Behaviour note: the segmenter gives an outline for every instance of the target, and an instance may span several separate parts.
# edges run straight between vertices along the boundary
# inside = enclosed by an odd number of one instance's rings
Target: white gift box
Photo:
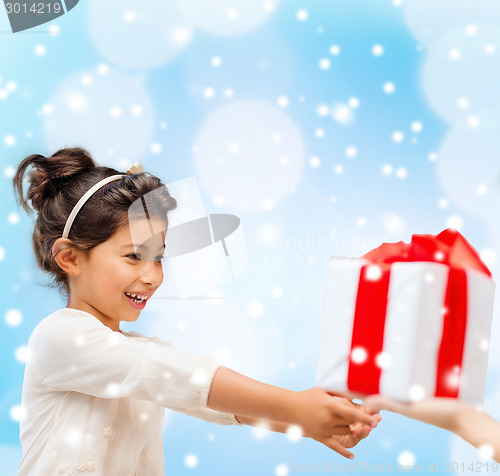
[[[436,395],[439,351],[443,335],[444,305],[450,267],[444,264],[423,261],[395,262],[390,265],[390,269],[382,348],[375,356],[362,347],[353,346],[353,332],[355,321],[355,310],[362,265],[369,265],[374,270],[367,270],[366,276],[381,274],[377,264],[370,264],[363,258],[347,258],[331,257],[329,260],[323,314],[322,329],[315,382],[316,386],[357,396],[367,394],[356,389],[357,385],[349,382],[349,372],[370,359],[379,367],[378,389],[368,393],[378,393],[403,401],[414,401]],[[466,270],[467,315],[462,364],[446,377],[446,382],[458,391],[457,398],[474,405],[483,404],[486,377],[490,331],[493,308],[494,282],[487,275],[475,270]]]

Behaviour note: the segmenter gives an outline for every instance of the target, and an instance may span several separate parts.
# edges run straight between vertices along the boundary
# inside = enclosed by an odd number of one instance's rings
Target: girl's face
[[[101,322],[115,331],[119,331],[119,321],[135,321],[139,316],[147,301],[161,284],[164,278],[161,258],[164,256],[166,227],[164,221],[159,219],[141,219],[119,229],[108,240],[92,249],[88,258],[78,256],[79,274],[70,278],[70,292],[67,307],[86,311],[98,318]],[[152,229],[155,233],[152,237]]]

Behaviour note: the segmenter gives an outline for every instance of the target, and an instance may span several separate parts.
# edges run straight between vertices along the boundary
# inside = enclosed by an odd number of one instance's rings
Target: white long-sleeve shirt
[[[44,318],[35,328],[29,340],[22,395],[23,417],[20,421],[20,439],[23,454],[17,476],[164,476],[162,429],[166,407],[207,421],[225,425],[240,424],[232,414],[215,411],[207,407],[208,395],[215,371],[221,364],[213,360],[176,348],[157,337],[147,337],[136,332],[116,333],[87,312],[64,307]]]

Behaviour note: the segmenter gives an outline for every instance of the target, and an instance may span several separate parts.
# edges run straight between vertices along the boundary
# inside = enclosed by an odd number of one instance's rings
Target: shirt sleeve
[[[33,360],[35,374],[43,386],[56,391],[74,391],[102,398],[132,398],[154,401],[166,407],[212,422],[223,424],[240,424],[233,415],[213,410],[207,407],[208,396],[215,371],[222,365],[214,360],[177,348],[158,338],[130,338],[118,332],[114,332],[91,315],[60,314],[44,320],[35,329],[30,339],[30,356]]]
[[[198,418],[211,423],[215,423],[223,425],[229,425],[233,424],[239,426],[244,426],[236,418],[234,414],[217,411],[207,407],[192,411],[185,409],[187,408],[172,407],[168,407],[172,410],[191,416]],[[169,342],[162,340],[156,336],[148,337],[134,331],[130,331],[128,334],[141,338],[150,340],[160,345],[167,346],[172,346]]]

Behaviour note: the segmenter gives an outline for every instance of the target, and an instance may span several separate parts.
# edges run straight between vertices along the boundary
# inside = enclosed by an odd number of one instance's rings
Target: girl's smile
[[[148,296],[142,297],[138,294],[134,293],[130,293],[124,292],[125,295],[129,300],[132,306],[137,309],[141,309],[142,310],[146,305],[147,300]]]

